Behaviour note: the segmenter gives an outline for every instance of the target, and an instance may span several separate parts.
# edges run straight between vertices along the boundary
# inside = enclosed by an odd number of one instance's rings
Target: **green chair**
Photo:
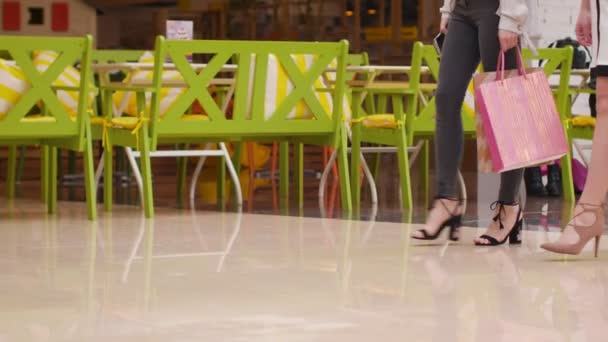
[[[90,84],[92,37],[74,38],[53,38],[10,36],[0,36],[0,46],[9,53],[27,81],[30,87],[0,121],[0,144],[9,146],[8,186],[10,199],[15,196],[16,145],[42,145],[41,179],[43,199],[46,199],[49,213],[55,213],[57,206],[57,149],[60,148],[84,153],[85,182],[88,216],[93,221],[96,217],[95,194],[93,175],[93,152],[90,138],[91,132],[88,110],[88,98],[94,90]],[[79,87],[57,86],[56,81],[65,69],[75,64],[80,61],[81,74]],[[38,72],[33,63],[32,54],[33,50],[57,52],[59,56],[45,72]],[[61,91],[78,91],[78,101],[75,115],[71,115],[61,102],[56,92]]]
[[[146,51],[140,50],[99,50],[95,49],[92,54],[92,61],[95,63],[109,64],[110,63],[118,63],[137,62]],[[109,93],[100,91],[97,104],[94,108],[94,113],[92,121],[92,140],[100,142],[103,140],[103,126],[105,122],[102,113],[101,104],[105,103],[105,97]],[[117,150],[116,158],[117,157],[116,169],[121,170],[125,170],[126,175],[129,175],[129,169],[136,170],[137,163],[130,153],[126,153],[119,155]],[[98,189],[104,168],[105,153],[103,153],[97,165],[95,176],[95,183]],[[94,76],[98,77],[107,78],[104,80],[97,80],[97,82],[110,82],[112,78],[126,79],[130,75],[123,73],[117,73],[113,76],[106,74]],[[133,172],[133,174],[139,189],[140,195],[143,194],[143,187],[141,177],[138,172]],[[129,163],[130,168],[126,167],[123,162],[126,159]]]
[[[536,57],[533,52],[527,49],[522,50],[524,59],[529,63],[536,61],[543,61],[542,66],[547,76],[555,75],[559,75],[559,83],[554,91],[557,109],[562,119],[570,146],[572,146],[573,135],[576,131],[571,126],[570,78],[573,59],[573,48],[569,46],[561,48],[550,48],[538,49],[538,54]],[[562,177],[564,199],[569,202],[575,202],[575,197],[572,170],[572,149],[570,148],[568,154],[561,159]]]
[[[324,169],[321,175],[318,192],[319,197],[319,201],[322,211],[325,211],[325,197],[325,192],[328,178],[334,166],[337,155],[336,151],[333,152],[324,165]],[[377,191],[374,177],[364,157],[365,153],[361,154],[361,162],[364,174],[368,181],[372,198],[372,204],[377,204],[378,200]],[[362,53],[358,54],[349,54],[347,58],[347,66],[365,66],[369,65],[369,58],[367,53]],[[369,96],[364,99],[362,111],[367,114],[372,114],[376,113],[376,104],[373,96]],[[348,106],[352,109],[352,91],[348,86],[346,90],[348,101]],[[344,122],[345,130],[349,136],[349,141],[352,135],[350,127],[350,122]],[[352,72],[346,71],[346,80],[353,80],[356,75]],[[335,208],[335,197],[331,196],[333,201],[330,206]],[[328,151],[324,151],[324,155],[329,155]],[[366,148],[362,148],[363,152]],[[376,157],[378,158],[379,152]]]
[[[400,188],[402,196],[402,202],[404,209],[411,209],[413,205],[410,172],[410,164],[408,155],[413,144],[412,130],[417,111],[423,46],[421,43],[414,44],[411,70],[409,74],[409,82],[405,86],[399,84],[375,88],[366,88],[365,92],[372,97],[378,94],[386,94],[391,98],[393,110],[392,117],[392,124],[386,127],[373,127],[365,122],[380,114],[366,115],[361,108],[363,92],[359,91],[353,91],[352,100],[353,113],[352,122],[351,184],[354,204],[358,207],[360,200],[360,193],[359,189],[361,160],[361,144],[366,143],[397,147],[398,163],[400,178]]]
[[[132,120],[116,120],[106,111],[105,118],[112,125],[107,130],[106,150],[115,145],[136,148],[141,154],[141,166],[144,188],[144,206],[146,217],[154,217],[150,160],[150,152],[156,150],[158,144],[195,143],[234,141],[281,142],[280,183],[282,197],[287,197],[289,185],[289,167],[286,148],[288,143],[331,146],[339,150],[343,206],[346,211],[352,210],[347,167],[346,136],[343,132],[341,103],[344,93],[345,62],[348,46],[346,42],[334,43],[211,41],[167,41],[162,37],[158,37],[156,43],[153,82],[148,86],[132,87],[132,91],[137,91],[140,115]],[[265,117],[265,87],[268,80],[268,60],[272,56],[277,59],[286,72],[294,87],[269,118]],[[233,115],[229,119],[210,95],[208,87],[230,60],[237,60]],[[159,113],[160,91],[163,86],[162,74],[167,56],[173,62],[176,70],[181,74],[186,90],[161,118]],[[317,97],[319,91],[313,85],[333,61],[337,61],[338,69],[335,89],[331,89],[334,105],[331,113],[327,113]],[[292,110],[301,104],[302,99],[315,118],[292,120],[286,118]],[[315,61],[307,72],[302,72],[291,56],[300,54],[315,55]],[[188,54],[212,56],[200,74],[186,58]],[[195,100],[199,102],[207,116],[194,119],[185,116]],[[297,174],[295,184],[300,197],[303,193],[303,175]],[[144,95],[145,91],[152,92],[150,111],[146,110]],[[302,160],[296,157],[296,170],[301,170]],[[114,87],[108,87],[104,91],[124,90]],[[108,192],[107,181],[104,185],[104,192]],[[105,158],[112,158],[109,152]]]
[[[153,152],[149,152],[151,157],[177,157],[178,162],[177,179],[177,189],[178,207],[183,208],[183,197],[187,175],[187,167],[188,157],[199,157],[199,161],[195,169],[190,186],[190,199],[191,207],[195,207],[195,197],[197,181],[207,157],[212,156],[220,157],[222,161],[218,170],[218,197],[223,204],[225,191],[225,164],[227,164],[234,183],[238,185],[238,179],[231,162],[228,151],[224,143],[220,143],[219,151],[211,150],[207,147],[203,150],[190,149],[188,145],[178,145],[173,147],[176,149]],[[146,51],[134,50],[96,50],[93,54],[93,60],[101,64],[139,62],[141,58],[145,58]],[[144,202],[142,176],[136,159],[140,158],[139,152],[128,147],[124,148],[124,155],[129,164],[127,171],[131,170],[138,186],[141,202]],[[105,103],[108,108],[114,107],[114,117],[121,117],[124,113],[125,107],[128,103],[129,96],[123,96],[116,102],[112,99],[111,92],[102,92],[101,103]],[[103,141],[105,120],[93,120],[93,139]],[[218,103],[222,103],[229,90],[230,86],[219,86],[209,90],[218,97]],[[106,152],[104,152],[96,170],[96,185],[99,184],[104,168]],[[137,69],[132,73],[119,73],[119,78],[113,81],[125,81],[136,75]],[[103,78],[102,83],[108,85],[111,81],[109,73],[100,73],[99,77]],[[242,196],[240,192],[240,186],[237,186],[237,203],[240,207],[242,201]],[[111,199],[104,202],[111,203]],[[117,166],[116,168],[125,169]]]

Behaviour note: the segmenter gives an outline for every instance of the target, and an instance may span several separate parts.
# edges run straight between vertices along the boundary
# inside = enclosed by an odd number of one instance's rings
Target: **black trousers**
[[[500,50],[498,35],[499,16],[495,13],[498,6],[498,0],[460,0],[451,16],[448,26],[448,32],[442,50],[441,62],[436,99],[437,110],[435,143],[436,149],[436,164],[438,168],[437,181],[438,196],[457,198],[457,174],[462,160],[464,141],[464,137],[461,110],[468,86],[477,67],[481,61],[484,71],[495,71]],[[498,200],[508,203],[517,203],[518,192],[523,176],[523,170],[513,170],[501,174],[501,183]],[[517,57],[515,49],[507,52],[505,58],[505,65],[507,69],[517,69]]]

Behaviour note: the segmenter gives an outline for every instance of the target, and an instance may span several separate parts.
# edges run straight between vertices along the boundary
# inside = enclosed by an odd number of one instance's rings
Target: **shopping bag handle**
[[[500,54],[499,54],[497,66],[496,81],[500,80],[504,82],[505,62],[505,52],[501,50]],[[516,48],[517,50],[517,60],[519,75],[526,77],[526,72],[525,70],[523,56],[520,48],[518,44]]]

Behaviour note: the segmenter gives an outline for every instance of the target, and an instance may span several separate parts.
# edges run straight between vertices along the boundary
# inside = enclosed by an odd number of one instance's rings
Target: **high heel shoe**
[[[493,221],[498,223],[501,230],[505,229],[502,219],[502,214],[505,213],[505,206],[513,206],[517,205],[519,208],[516,221],[514,225],[510,230],[508,235],[501,241],[500,241],[493,237],[485,234],[479,237],[479,239],[484,239],[490,243],[481,243],[476,241],[474,245],[481,246],[496,246],[503,245],[508,239],[510,244],[522,244],[521,234],[523,226],[523,218],[521,205],[520,207],[518,203],[507,204],[501,201],[497,201],[490,206],[491,210],[496,210],[498,207],[498,212],[493,219]]]
[[[605,221],[604,204],[596,205],[592,204],[580,203],[577,205],[583,210],[575,215],[573,217],[568,225],[573,228],[578,235],[579,239],[576,243],[570,244],[556,242],[543,244],[540,248],[556,253],[574,255],[580,254],[583,249],[591,239],[595,238],[594,254],[597,259],[600,240],[603,234]],[[583,226],[576,224],[576,218],[585,213],[591,213],[595,215],[595,222],[591,225],[587,226]]]
[[[434,202],[439,202],[450,216],[450,217],[441,224],[439,228],[434,234],[430,234],[426,229],[419,229],[415,232],[420,234],[421,236],[412,235],[412,238],[418,240],[424,240],[426,241],[437,240],[442,233],[444,229],[449,228],[449,241],[459,241],[459,237],[458,234],[459,230],[462,225],[462,213],[457,214],[462,205],[462,201],[449,198],[445,197],[436,197]],[[458,204],[455,209],[451,211],[443,201],[443,200],[458,201]]]

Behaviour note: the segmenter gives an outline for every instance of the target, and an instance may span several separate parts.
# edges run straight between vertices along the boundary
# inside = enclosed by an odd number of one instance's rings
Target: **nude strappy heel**
[[[582,203],[577,205],[583,210],[572,218],[569,224],[575,230],[579,237],[578,243],[570,244],[566,244],[557,242],[553,243],[546,243],[540,246],[545,250],[561,254],[578,255],[591,239],[595,238],[594,254],[597,259],[598,255],[598,252],[600,240],[603,234],[605,221],[604,204],[598,205]],[[594,213],[596,220],[592,225],[587,226],[583,226],[576,224],[576,218],[585,213]]]

